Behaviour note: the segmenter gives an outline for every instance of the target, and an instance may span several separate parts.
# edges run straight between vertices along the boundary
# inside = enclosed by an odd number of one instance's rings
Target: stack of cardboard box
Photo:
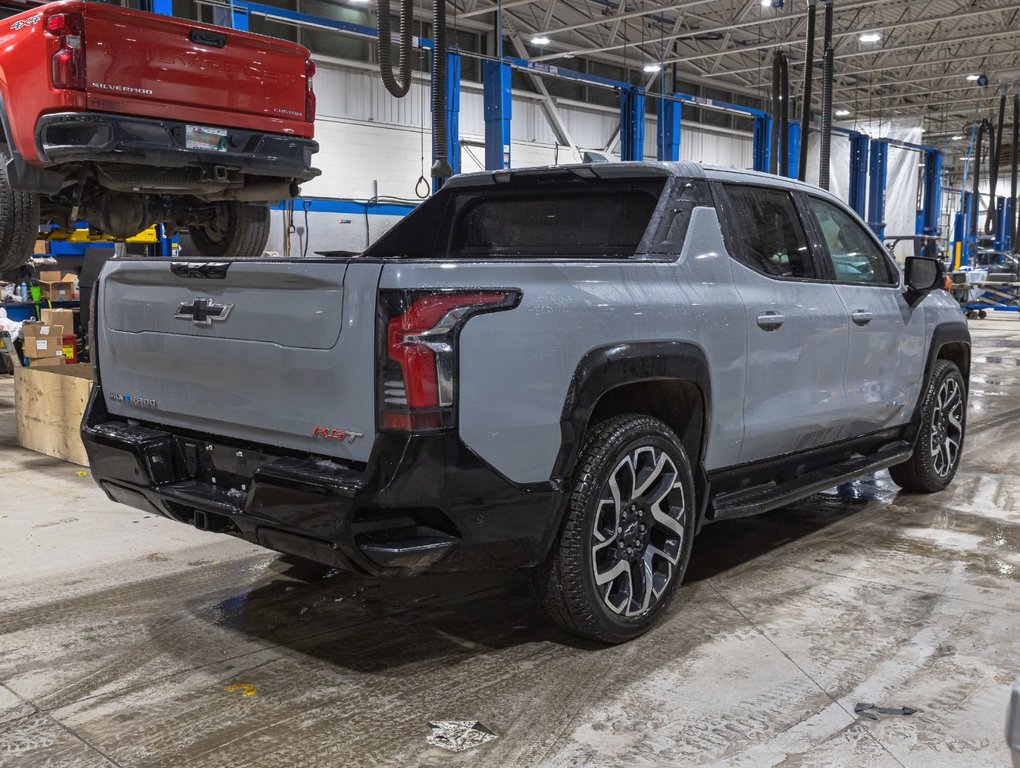
[[[64,329],[62,325],[33,322],[25,322],[22,327],[23,353],[32,367],[40,367],[61,366],[65,364],[63,345]]]
[[[71,273],[62,273],[58,271],[45,271],[40,271],[38,281],[40,285],[42,298],[52,301],[70,301],[76,297],[76,276]]]

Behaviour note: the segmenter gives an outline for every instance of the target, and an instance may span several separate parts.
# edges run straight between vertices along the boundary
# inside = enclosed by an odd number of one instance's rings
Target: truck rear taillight
[[[305,122],[314,122],[316,113],[316,97],[313,88],[313,78],[316,72],[316,64],[311,60],[307,60],[305,65],[306,77]]]
[[[47,17],[45,31],[57,40],[59,46],[51,61],[51,79],[53,87],[58,89],[85,90],[86,84],[84,49],[84,19],[81,13],[60,13]]]
[[[379,324],[378,381],[379,427],[383,430],[413,432],[441,430],[455,426],[459,334],[467,320],[478,314],[515,308],[520,300],[520,291],[507,290],[450,291],[405,291],[381,290],[379,298]]]

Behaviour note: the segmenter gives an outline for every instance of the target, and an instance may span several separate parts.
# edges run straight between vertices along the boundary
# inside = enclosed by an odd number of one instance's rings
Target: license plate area
[[[193,125],[186,125],[185,139],[187,149],[195,150],[225,152],[228,146],[229,133],[227,129]]]

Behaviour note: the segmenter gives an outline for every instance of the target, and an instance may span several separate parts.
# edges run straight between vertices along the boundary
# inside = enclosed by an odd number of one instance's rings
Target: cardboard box
[[[16,368],[15,375],[16,439],[19,446],[88,467],[88,458],[79,434],[80,425],[92,386],[92,373],[89,364],[64,365],[59,368]]]
[[[26,323],[22,326],[23,348],[23,354],[30,359],[53,357],[57,355],[63,356],[63,342],[64,328],[59,325],[47,325],[40,323]]]
[[[42,297],[52,301],[67,301],[73,299],[76,276],[71,273],[62,273],[58,271],[40,271],[39,276]]]
[[[71,309],[60,309],[42,308],[40,312],[42,323],[48,325],[58,325],[63,327],[65,335],[73,333],[75,325],[74,321],[75,317],[75,312]]]
[[[47,241],[43,240],[35,240],[34,246],[33,255],[44,255],[48,254],[49,250],[49,245]]]
[[[30,359],[30,366],[35,368],[65,366],[67,360],[65,355],[61,354],[60,356],[36,358]]]

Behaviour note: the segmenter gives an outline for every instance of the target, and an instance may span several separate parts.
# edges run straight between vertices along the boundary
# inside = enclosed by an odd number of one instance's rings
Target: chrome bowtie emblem
[[[190,320],[197,325],[209,326],[214,321],[222,321],[227,318],[234,305],[230,304],[217,304],[210,298],[197,298],[189,302],[181,302],[174,317],[178,319]]]

